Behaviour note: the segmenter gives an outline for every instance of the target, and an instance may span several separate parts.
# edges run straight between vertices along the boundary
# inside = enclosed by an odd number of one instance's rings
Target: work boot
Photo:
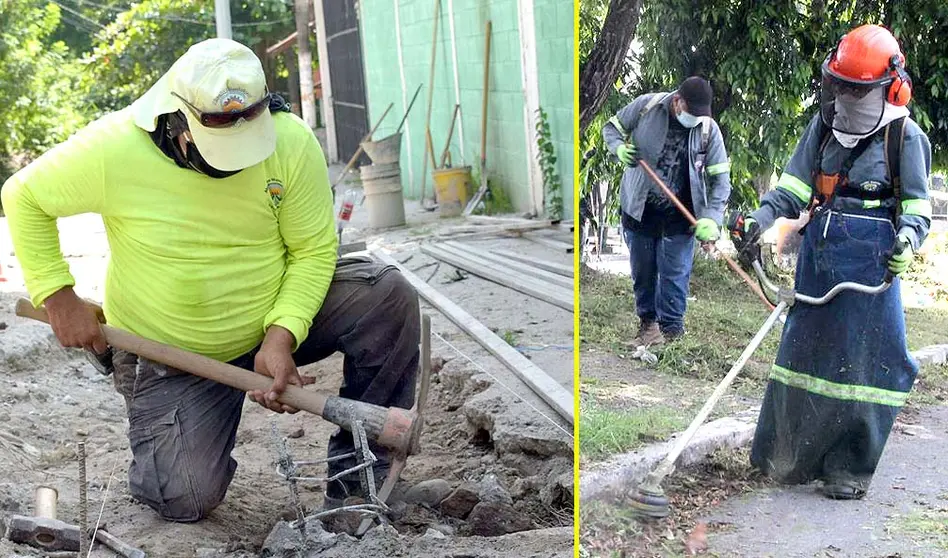
[[[666,329],[661,332],[663,337],[666,342],[672,342],[677,340],[681,338],[685,335],[684,329]]]
[[[657,322],[642,320],[639,327],[637,335],[633,340],[633,348],[640,346],[655,346],[663,344],[665,340],[663,335]]]

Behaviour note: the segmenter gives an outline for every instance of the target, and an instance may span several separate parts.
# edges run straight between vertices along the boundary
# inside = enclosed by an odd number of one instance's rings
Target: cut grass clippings
[[[646,408],[619,411],[605,408],[591,403],[580,410],[580,452],[584,459],[595,459],[632,450],[645,444],[665,439],[671,434],[686,426],[689,419],[681,414],[680,409],[662,405],[657,405]]]
[[[698,519],[727,498],[772,485],[770,481],[749,465],[749,449],[718,449],[706,461],[677,471],[663,482],[664,492],[670,498],[671,514],[664,519],[646,522],[638,520],[630,503],[630,494],[623,494],[611,501],[595,501],[584,504],[580,509],[580,557],[610,558],[617,557],[632,558],[688,556],[685,545],[689,532],[695,528]],[[705,556],[719,556],[720,549],[709,548]],[[712,524],[707,529],[720,531],[727,526]],[[634,492],[635,487],[630,487],[630,492]]]

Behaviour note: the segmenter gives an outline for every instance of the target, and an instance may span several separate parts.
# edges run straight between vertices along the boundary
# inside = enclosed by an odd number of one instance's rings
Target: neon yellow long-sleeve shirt
[[[299,118],[287,113],[273,114],[278,137],[275,153],[263,162],[225,179],[214,179],[176,165],[155,146],[147,132],[135,126],[128,108],[100,118],[11,177],[2,187],[2,200],[14,245],[33,304],[38,305],[57,290],[76,283],[61,252],[55,218],[90,212],[102,215],[111,252],[106,278],[104,310],[110,325],[222,361],[231,360],[257,346],[272,323],[288,329],[300,344],[305,338],[330,285],[337,260],[333,208],[325,158],[313,134]]]

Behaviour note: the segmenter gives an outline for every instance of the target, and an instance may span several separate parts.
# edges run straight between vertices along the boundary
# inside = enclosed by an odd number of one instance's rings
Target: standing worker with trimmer
[[[685,334],[684,322],[695,239],[703,243],[712,242],[718,238],[725,208],[731,189],[729,174],[730,166],[720,129],[711,116],[712,89],[705,79],[695,76],[685,79],[675,92],[641,95],[618,112],[603,128],[603,137],[608,147],[626,167],[621,181],[620,198],[624,236],[630,250],[631,271],[640,327],[633,345],[656,345]],[[657,183],[638,164],[640,159],[651,165],[689,212],[698,218],[694,227]]]
[[[794,218],[809,207],[811,212],[796,268],[796,291],[819,297],[844,280],[874,286],[882,281],[887,271],[896,276],[905,272],[929,231],[932,210],[927,189],[931,160],[930,140],[908,116],[912,87],[899,44],[887,29],[867,24],[847,33],[822,64],[821,113],[813,117],[773,192],[768,193],[755,213],[732,220],[733,233],[742,249],[752,248],[779,216]],[[882,294],[843,292],[823,307],[797,303],[790,310],[761,411],[751,455],[752,464],[784,483],[802,483],[821,479],[823,495],[835,499],[860,499],[866,494],[895,418],[912,388],[918,369],[908,350],[898,279]]]
[[[210,39],[194,45],[133,105],[97,120],[17,173],[4,184],[1,195],[16,250],[34,305],[44,304],[54,331],[61,344],[94,352],[105,370],[112,369],[116,389],[126,400],[132,461],[129,470],[130,494],[169,521],[188,522],[202,519],[223,500],[238,463],[231,457],[246,393],[116,349],[112,357],[94,311],[73,293],[74,280],[60,250],[55,218],[89,212],[102,214],[110,247],[104,310],[108,323],[115,328],[274,378],[270,390],[250,392],[250,398],[274,412],[296,412],[277,400],[290,384],[307,384],[296,368],[341,351],[345,356],[340,396],[386,407],[411,408],[419,362],[420,318],[417,294],[396,269],[365,258],[338,258],[327,163],[313,133],[278,96],[268,93],[262,65],[251,49],[228,39]],[[330,483],[325,496],[332,506],[351,496],[362,496],[358,473]],[[329,456],[354,453],[352,434],[341,430],[328,441]],[[384,448],[370,444],[377,457],[375,479],[384,479],[391,459]],[[352,457],[329,463],[329,475],[341,473],[356,464]]]

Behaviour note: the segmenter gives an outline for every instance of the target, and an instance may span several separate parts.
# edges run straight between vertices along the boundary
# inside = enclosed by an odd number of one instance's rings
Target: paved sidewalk
[[[705,520],[730,524],[709,536],[709,551],[720,556],[793,558],[800,557],[867,558],[896,557],[903,558],[948,556],[948,405],[921,410],[912,425],[897,424],[891,436],[867,497],[861,501],[832,501],[816,493],[814,486],[769,489],[728,501]]]

